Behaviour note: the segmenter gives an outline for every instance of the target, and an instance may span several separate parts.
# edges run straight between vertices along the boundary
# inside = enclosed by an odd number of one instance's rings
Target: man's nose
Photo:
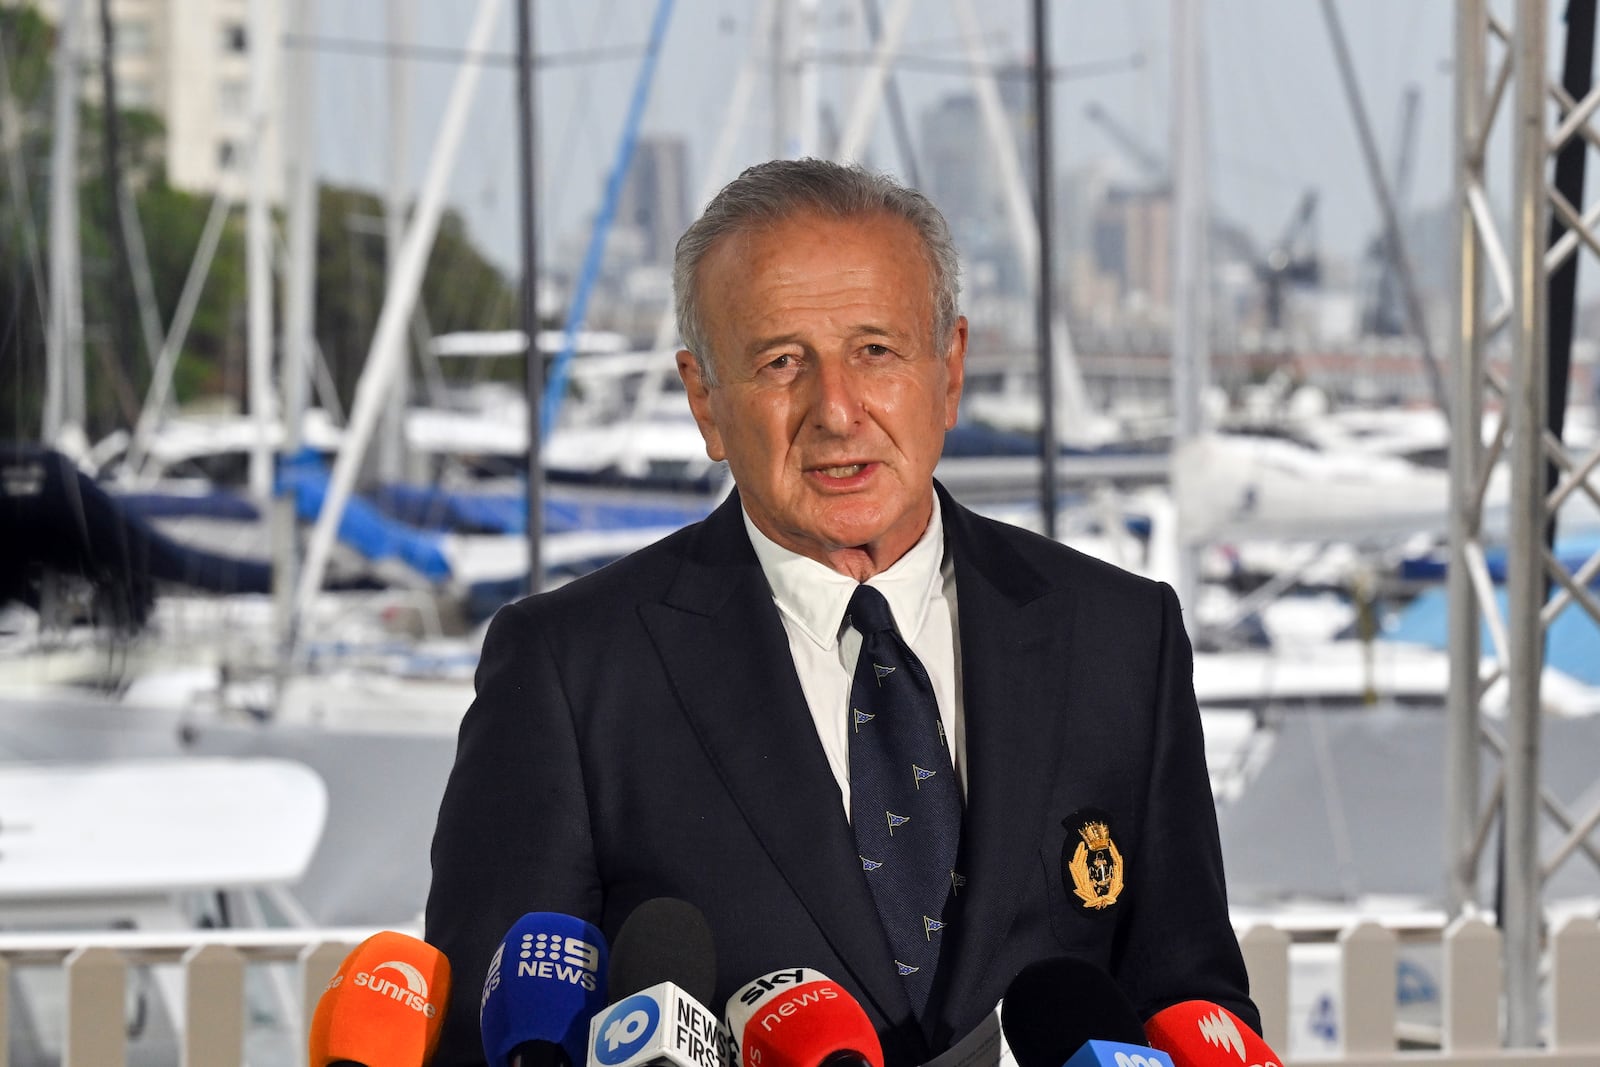
[[[816,370],[812,380],[813,390],[810,419],[818,428],[834,433],[846,433],[859,421],[861,410],[860,379],[846,360],[823,357],[814,364]]]

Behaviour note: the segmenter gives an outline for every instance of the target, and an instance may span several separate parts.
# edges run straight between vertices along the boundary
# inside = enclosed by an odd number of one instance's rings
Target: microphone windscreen
[[[533,1041],[559,1047],[571,1065],[584,1063],[590,1019],[606,1002],[607,947],[600,931],[586,921],[560,913],[537,912],[526,914],[508,931],[490,962],[485,979],[480,1011],[480,1026],[485,1054],[491,1067],[505,1067],[514,1051]]]
[[[739,1054],[739,1067],[817,1067],[825,1062],[884,1065],[881,1044],[866,1012],[850,993],[819,972],[803,967],[772,972],[748,983],[728,1000],[725,1015]]]
[[[1104,970],[1089,962],[1072,957],[1058,957],[1029,964],[1012,981],[1001,1003],[1001,1027],[1019,1067],[1060,1067],[1090,1039],[1143,1045],[1146,1039],[1137,1014],[1130,1001]]]
[[[1169,1006],[1150,1018],[1143,1029],[1152,1047],[1168,1052],[1177,1067],[1211,1067],[1218,1064],[1276,1065],[1283,1062],[1258,1034],[1229,1010],[1209,1001],[1192,1000]]]
[[[347,955],[317,1003],[309,1032],[309,1062],[312,1067],[349,1063],[395,1067],[421,1067],[431,1057],[437,1044],[451,987],[449,962],[436,948],[416,938],[393,931],[382,931],[366,939]]]
[[[666,982],[672,982],[695,1000],[705,1005],[715,993],[717,973],[716,952],[712,930],[702,912],[690,902],[664,897],[643,901],[629,915],[618,932],[611,954],[608,986],[616,998]]]

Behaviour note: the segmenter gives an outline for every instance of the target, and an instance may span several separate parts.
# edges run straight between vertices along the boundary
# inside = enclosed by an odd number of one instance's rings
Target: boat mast
[[[315,280],[315,247],[318,211],[315,165],[316,106],[315,93],[316,56],[308,46],[295,52],[290,76],[285,83],[285,129],[288,260],[284,296],[284,348],[280,374],[283,403],[283,454],[292,460],[303,447],[303,423],[313,359]],[[274,592],[280,662],[287,663],[298,639],[299,623],[294,597],[299,568],[297,508],[293,493],[284,492],[274,499]],[[292,32],[305,42],[315,38],[313,0],[295,0],[288,16],[293,20]]]
[[[459,151],[472,99],[483,68],[483,54],[489,43],[501,6],[500,0],[479,0],[461,65],[447,101],[437,141],[430,155],[414,213],[399,251],[395,284],[387,290],[357,388],[349,421],[308,546],[295,597],[295,608],[303,616],[320,590],[338,527],[383,406],[388,403],[396,364],[405,350],[400,346],[409,323],[444,206],[448,181]]]
[[[773,153],[775,158],[799,158],[818,155],[819,150],[819,113],[820,99],[816,57],[819,28],[819,0],[783,0],[773,24]]]
[[[271,265],[271,222],[269,216],[266,151],[271,120],[273,72],[270,68],[276,49],[268,7],[271,0],[250,0],[248,8],[249,79],[248,83],[250,118],[246,162],[248,169],[246,212],[247,332],[248,406],[253,427],[249,467],[249,488],[252,499],[265,510],[269,506],[273,482],[273,432],[274,405],[272,375],[273,353],[273,275]]]
[[[409,118],[409,69],[403,50],[411,40],[410,0],[390,0],[387,8],[389,47],[386,63],[388,91],[388,180],[385,192],[385,287],[394,285],[405,224],[409,166],[407,125]],[[403,354],[396,367],[393,392],[383,414],[377,440],[376,472],[380,480],[388,482],[404,481],[407,476],[405,431],[406,411],[411,399],[411,368],[409,339],[403,336],[399,343]]]
[[[541,591],[543,580],[544,485],[541,459],[544,382],[543,356],[538,344],[540,326],[538,308],[538,171],[536,85],[534,61],[535,0],[516,0],[517,111],[519,155],[520,252],[522,269],[519,312],[524,341],[524,389],[527,429],[525,476],[528,571],[526,591],[531,594]]]
[[[1057,471],[1059,451],[1057,444],[1053,346],[1054,286],[1051,237],[1052,143],[1050,48],[1047,12],[1049,0],[1032,0],[1033,54],[1032,82],[1035,110],[1036,218],[1039,246],[1036,333],[1039,350],[1039,372],[1041,412],[1039,439],[1041,458],[1041,533],[1053,540],[1057,537],[1058,501]]]
[[[1206,267],[1208,215],[1204,112],[1205,88],[1202,64],[1204,0],[1172,0],[1169,7],[1172,56],[1171,95],[1171,151],[1173,182],[1172,233],[1172,289],[1173,319],[1170,380],[1174,416],[1171,455],[1177,456],[1186,442],[1193,441],[1204,430],[1201,399],[1210,381],[1209,320],[1209,293]],[[1176,569],[1172,582],[1181,602],[1191,609],[1184,614],[1188,621],[1197,617],[1193,609],[1198,579],[1198,547],[1186,537],[1181,514],[1177,520]]]
[[[81,447],[86,441],[86,406],[78,196],[78,66],[82,45],[82,0],[63,0],[60,9],[59,38],[55,55],[54,120],[51,167],[50,229],[50,327],[47,337],[46,386],[41,438],[49,445]]]

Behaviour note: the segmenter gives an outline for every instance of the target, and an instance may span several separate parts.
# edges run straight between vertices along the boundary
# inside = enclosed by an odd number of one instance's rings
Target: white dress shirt
[[[780,546],[760,532],[745,512],[745,526],[780,613],[799,680],[824,751],[839,786],[847,819],[850,811],[849,754],[849,702],[856,660],[862,643],[861,634],[844,623],[847,606],[858,584],[853,578]],[[940,503],[935,495],[931,520],[922,537],[896,562],[867,581],[886,598],[898,631],[928,672],[963,795],[966,789],[965,745],[954,567],[945,555]]]

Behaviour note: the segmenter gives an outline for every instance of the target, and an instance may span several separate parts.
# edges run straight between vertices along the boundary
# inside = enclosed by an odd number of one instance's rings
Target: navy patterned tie
[[[914,1010],[920,1018],[926,1008],[946,923],[946,904],[961,880],[954,870],[960,835],[962,802],[931,683],[924,668],[895,630],[888,604],[878,591],[862,584],[850,599],[847,620],[864,637],[851,688],[850,778],[851,820],[864,872]]]

